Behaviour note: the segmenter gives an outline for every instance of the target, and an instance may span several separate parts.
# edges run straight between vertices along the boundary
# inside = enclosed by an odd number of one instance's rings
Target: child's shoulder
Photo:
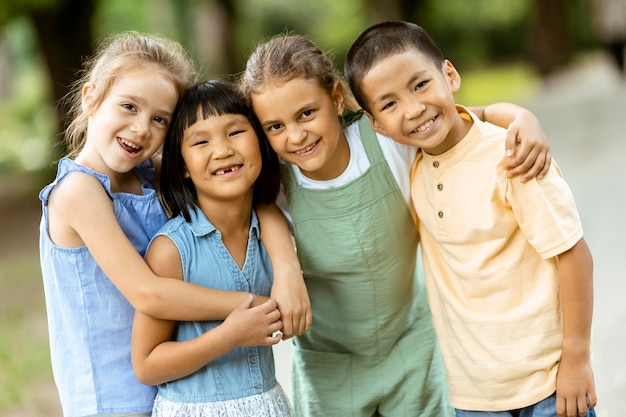
[[[42,199],[47,199],[54,195],[56,199],[63,201],[75,201],[88,200],[96,196],[101,196],[106,193],[108,199],[108,178],[89,169],[67,158],[62,158],[59,164],[57,175],[53,183],[45,187],[42,191]]]
[[[110,195],[99,180],[83,172],[72,172],[65,176],[63,180],[56,184],[55,188],[51,188],[45,199],[50,207],[54,207],[54,213],[66,218],[79,216],[80,213],[86,213],[92,220],[96,213],[101,213],[112,208],[112,201]]]
[[[477,132],[482,135],[495,138],[496,139],[500,137],[505,138],[507,130],[504,128],[491,123],[486,121],[482,121],[479,117],[468,108],[462,105],[457,104],[456,107],[460,117],[466,120],[473,122],[473,125],[477,127]]]
[[[173,236],[185,236],[193,234],[195,214],[194,209],[190,208],[190,213],[189,213],[192,218],[192,222],[187,222],[184,217],[182,213],[180,213],[168,219],[159,230],[156,235],[163,235],[171,238]]]
[[[181,212],[178,214],[173,216],[169,216],[167,220],[161,227],[159,231],[159,233],[160,233],[167,230],[175,229],[179,227],[185,222],[184,218]]]

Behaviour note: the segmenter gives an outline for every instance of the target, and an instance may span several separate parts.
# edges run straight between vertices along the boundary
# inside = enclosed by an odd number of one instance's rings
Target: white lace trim
[[[265,417],[294,417],[289,400],[279,384],[275,388],[264,393],[254,395],[238,399],[207,403],[185,403],[169,401],[157,394],[153,408],[152,417]]]

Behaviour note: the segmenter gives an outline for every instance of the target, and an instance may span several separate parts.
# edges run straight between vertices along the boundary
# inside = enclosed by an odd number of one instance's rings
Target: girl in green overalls
[[[281,176],[298,252],[311,302],[313,324],[308,332],[294,339],[293,360],[293,403],[297,416],[410,416],[443,417],[454,415],[447,401],[443,369],[427,302],[421,271],[417,264],[418,237],[409,204],[409,172],[416,150],[374,133],[367,118],[353,112],[351,120],[342,119],[347,96],[330,60],[310,41],[299,35],[281,35],[262,44],[252,53],[240,82],[242,91],[249,99],[274,149],[282,159]],[[503,104],[486,108],[498,116],[494,122],[507,125],[515,115],[519,124],[541,140],[529,140],[526,134],[516,159],[524,161],[527,155],[532,168],[526,175],[542,174],[548,150],[538,121],[528,112],[515,106]]]

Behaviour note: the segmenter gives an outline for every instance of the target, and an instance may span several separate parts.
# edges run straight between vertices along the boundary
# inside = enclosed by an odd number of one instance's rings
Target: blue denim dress
[[[204,286],[222,290],[249,292],[269,297],[271,291],[273,271],[268,255],[259,238],[258,220],[254,211],[252,215],[245,263],[242,270],[233,259],[222,241],[221,234],[199,209],[190,209],[191,222],[187,223],[181,215],[170,220],[157,235],[164,235],[171,239],[178,249],[181,259],[185,281]],[[211,362],[191,375],[158,386],[158,395],[153,415],[160,415],[160,407],[166,404],[169,415],[203,415],[216,409],[214,403],[245,398],[268,392],[277,386],[272,350],[271,346],[251,346],[236,348]],[[223,321],[178,322],[175,340],[180,341],[193,339],[219,326]],[[251,413],[261,415],[284,415],[274,410],[247,410]],[[245,410],[236,415],[247,415]]]
[[[56,245],[50,240],[48,232],[48,198],[56,186],[71,172],[84,172],[98,179],[113,201],[116,218],[137,251],[143,256],[151,238],[167,220],[151,183],[154,173],[152,162],[148,160],[133,170],[143,182],[143,195],[111,192],[109,178],[78,164],[64,157],[59,163],[56,179],[39,193],[43,212],[40,227],[40,258],[47,309],[52,367],[65,417],[107,413],[138,412],[151,411],[156,389],[138,382],[131,367],[131,333],[134,309],[99,267],[86,246],[74,248],[63,248]],[[98,213],[93,213],[93,221],[98,222]]]

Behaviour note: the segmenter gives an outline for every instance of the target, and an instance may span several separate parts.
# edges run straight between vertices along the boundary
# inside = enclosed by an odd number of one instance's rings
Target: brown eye
[[[382,111],[386,110],[392,107],[395,103],[395,102],[391,101],[393,102],[390,102],[384,105],[381,110]]]
[[[168,125],[168,120],[162,117],[161,117],[158,116],[153,119],[158,123],[163,125],[166,126]]]
[[[240,134],[245,132],[245,130],[238,130],[231,132],[227,135],[230,137],[232,137]]]
[[[416,85],[415,90],[418,90],[424,87],[425,87],[428,82],[429,81],[423,81],[421,82],[420,82]]]

